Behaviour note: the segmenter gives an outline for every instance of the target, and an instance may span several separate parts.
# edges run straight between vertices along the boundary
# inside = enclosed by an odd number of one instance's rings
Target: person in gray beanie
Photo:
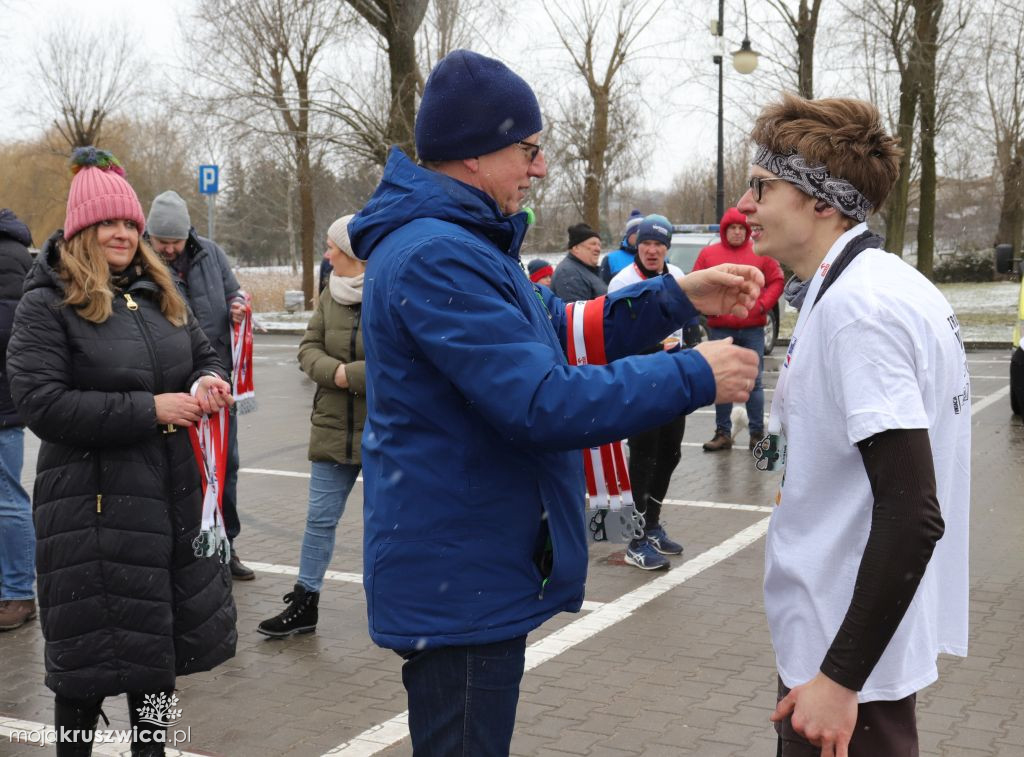
[[[155,196],[147,219],[146,232],[151,245],[165,260],[180,291],[194,313],[204,333],[229,372],[233,363],[231,348],[231,321],[240,322],[244,314],[244,298],[227,256],[221,247],[211,240],[198,235],[192,226],[186,202],[175,191],[169,190]],[[237,504],[237,481],[240,462],[238,446],[236,409],[232,406],[227,461],[222,502],[227,536],[232,545],[230,563],[231,576],[237,580],[253,580],[256,573],[242,563],[233,543],[241,530]]]
[[[459,49],[437,63],[424,87],[414,135],[421,166],[393,146],[375,194],[347,227],[355,254],[368,261],[361,311],[366,366],[367,418],[362,441],[364,538],[363,573],[371,638],[405,658],[401,674],[408,696],[408,723],[415,755],[508,755],[524,667],[527,634],[561,611],[580,611],[588,563],[582,449],[610,442],[724,396],[744,396],[756,372],[756,355],[722,342],[677,354],[631,355],[649,344],[651,332],[671,333],[702,307],[743,313],[759,292],[759,271],[737,266],[675,281],[670,275],[638,284],[617,295],[573,306],[595,313],[579,326],[609,359],[609,365],[567,365],[567,307],[549,288],[531,283],[518,255],[529,223],[521,205],[532,183],[547,175],[540,108],[531,87],[502,62]]]

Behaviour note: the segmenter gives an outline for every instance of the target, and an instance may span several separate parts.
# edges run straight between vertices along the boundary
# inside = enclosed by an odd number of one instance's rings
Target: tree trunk
[[[299,259],[298,248],[296,244],[295,226],[294,222],[295,210],[295,181],[290,180],[288,184],[287,201],[287,217],[288,258],[291,265],[293,275],[299,272]]]
[[[1003,188],[998,227],[994,244],[1012,243],[1014,250],[1014,257],[1019,257],[1022,252],[1022,235],[1024,235],[1024,139],[1013,145],[1008,145],[1006,151],[1009,159],[1004,162],[1001,168]]]
[[[390,144],[396,144],[412,159],[416,159],[414,136],[416,86],[419,79],[418,65],[416,59],[415,36],[422,13],[414,24],[411,19],[399,15],[387,36],[391,103],[386,134]]]
[[[584,220],[592,229],[600,231],[600,198],[605,166],[605,157],[608,141],[609,95],[608,88],[604,87],[592,90],[593,104],[593,115],[592,130],[587,147],[587,167],[584,179]]]
[[[795,32],[797,47],[798,73],[798,92],[800,96],[809,99],[813,99],[813,57],[816,33],[817,15],[817,8],[814,9],[814,16],[808,5],[808,0],[801,0],[798,12],[798,27]],[[816,4],[821,4],[819,0]]]
[[[935,141],[936,119],[936,68],[938,29],[943,0],[920,0],[917,4],[921,45],[920,112],[921,132],[921,169],[918,232],[917,269],[928,278],[932,280],[934,265],[934,236],[937,181]]]
[[[903,255],[906,222],[908,213],[908,201],[914,137],[914,124],[918,94],[917,67],[908,64],[901,79],[900,90],[899,122],[897,128],[897,134],[903,153],[900,159],[899,175],[895,186],[889,197],[886,224],[886,250],[899,256]]]
[[[302,285],[305,309],[312,309],[314,301],[314,278],[313,274],[315,266],[314,253],[314,226],[315,222],[312,173],[310,162],[308,135],[301,134],[296,137],[299,200],[300,210],[300,223],[302,266]]]

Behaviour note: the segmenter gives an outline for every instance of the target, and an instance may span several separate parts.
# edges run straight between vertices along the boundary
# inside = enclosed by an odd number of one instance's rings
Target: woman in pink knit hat
[[[203,490],[188,428],[232,401],[225,370],[185,304],[162,261],[141,237],[145,221],[138,199],[113,155],[94,148],[76,149],[64,228],[49,239],[26,278],[26,290],[16,312],[7,363],[13,399],[30,429],[41,438],[33,499],[40,612],[45,640],[46,683],[54,692],[58,756],[89,755],[104,698],[127,692],[133,733],[132,755],[163,755],[177,675],[210,669],[234,655],[236,617],[227,565],[193,546],[202,528]]]

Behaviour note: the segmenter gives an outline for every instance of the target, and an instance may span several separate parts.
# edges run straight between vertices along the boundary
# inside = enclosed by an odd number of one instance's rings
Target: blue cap
[[[667,247],[671,247],[672,225],[667,218],[659,214],[652,214],[645,217],[639,226],[636,242],[637,245],[644,241],[654,241],[662,243]]]
[[[415,125],[416,150],[420,159],[438,161],[478,157],[501,149],[541,131],[542,127],[541,111],[535,94],[526,82],[500,61],[466,50],[456,50],[447,55],[434,67],[425,85]]]

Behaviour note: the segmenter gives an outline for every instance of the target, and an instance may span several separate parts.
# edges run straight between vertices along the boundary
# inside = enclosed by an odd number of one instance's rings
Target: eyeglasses
[[[529,158],[531,164],[535,161],[542,148],[542,146],[538,143],[532,143],[524,140],[520,140],[514,143],[523,150]]]
[[[753,198],[756,203],[760,203],[762,200],[764,184],[775,181],[786,180],[780,177],[773,177],[769,178],[754,176],[749,179],[748,186],[752,190]]]

